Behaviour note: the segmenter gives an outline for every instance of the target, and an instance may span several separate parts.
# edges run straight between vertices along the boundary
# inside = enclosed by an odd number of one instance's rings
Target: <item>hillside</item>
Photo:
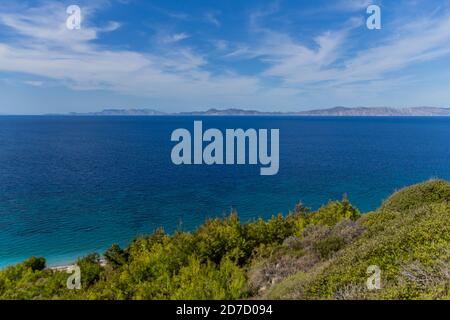
[[[426,183],[410,187],[397,192],[386,201],[379,210],[363,216],[357,220],[358,226],[365,229],[360,236],[350,244],[343,247],[330,257],[316,264],[304,272],[297,272],[272,287],[265,297],[280,299],[434,299],[450,299],[450,185],[443,181],[431,181]],[[381,290],[370,291],[366,290],[367,268],[371,265],[378,265],[381,270]],[[335,232],[339,225],[335,225],[330,232]]]
[[[137,238],[125,250],[114,244],[105,253],[106,265],[100,263],[100,256],[94,253],[77,261],[81,271],[82,290],[67,290],[66,285],[68,274],[62,271],[46,269],[44,258],[31,258],[20,264],[0,271],[0,299],[242,299],[251,298],[296,299],[450,299],[450,183],[440,180],[433,180],[400,190],[387,199],[378,210],[362,215],[345,197],[340,201],[330,202],[313,213],[299,203],[288,216],[275,216],[266,221],[261,219],[242,224],[235,212],[226,218],[209,220],[193,232],[179,232],[169,236],[159,229],[152,235]],[[367,267],[377,265],[381,271],[381,289],[369,291],[365,284],[368,278]]]

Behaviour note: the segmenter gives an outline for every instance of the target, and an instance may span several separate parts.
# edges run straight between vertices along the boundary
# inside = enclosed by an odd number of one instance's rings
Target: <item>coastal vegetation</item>
[[[20,264],[0,270],[0,299],[248,299],[450,299],[450,183],[440,180],[433,180],[400,190],[387,199],[378,210],[363,215],[345,197],[340,201],[332,201],[313,212],[299,203],[287,216],[277,215],[268,220],[259,219],[245,223],[241,222],[236,211],[222,219],[211,219],[192,232],[179,231],[169,236],[161,228],[150,235],[138,237],[126,249],[113,244],[102,256],[93,253],[76,261],[81,271],[81,290],[69,290],[66,285],[69,274],[64,271],[46,268],[44,258],[32,257]],[[381,289],[368,290],[366,283],[368,277],[367,267],[377,265],[381,271]]]

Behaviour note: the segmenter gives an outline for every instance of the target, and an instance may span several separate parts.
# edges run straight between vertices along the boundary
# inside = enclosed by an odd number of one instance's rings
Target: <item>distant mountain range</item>
[[[328,109],[307,111],[295,113],[299,115],[312,116],[450,116],[450,108],[428,107],[395,108],[385,107],[358,107],[354,108],[340,107],[336,107]]]
[[[70,115],[83,116],[149,116],[162,115],[166,115],[166,113],[162,112],[152,109],[105,109],[103,110],[98,112],[82,113],[78,113],[74,112],[68,114]]]
[[[182,112],[177,114],[182,115],[209,115],[213,116],[228,115],[282,115],[285,113],[279,112],[264,112],[253,110],[248,110],[232,108],[219,110],[221,109],[210,108],[212,109],[210,109],[206,111],[200,111]]]
[[[173,115],[213,116],[246,116],[271,115],[312,116],[450,116],[450,108],[430,107],[417,107],[403,108],[381,107],[357,107],[353,108],[343,107],[333,107],[335,108],[313,110],[296,112],[267,112],[252,110],[236,109],[238,108],[220,109],[212,108],[205,111],[197,111],[174,113],[167,113],[152,109],[104,109],[103,111],[87,113],[69,113],[69,115],[82,116],[150,116]]]

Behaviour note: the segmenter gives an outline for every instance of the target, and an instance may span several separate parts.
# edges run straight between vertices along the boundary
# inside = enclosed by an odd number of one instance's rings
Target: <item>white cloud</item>
[[[367,81],[388,78],[390,73],[424,62],[450,55],[450,13],[439,17],[426,17],[419,21],[408,22],[393,29],[382,38],[382,42],[378,41],[367,48],[353,51],[350,34],[354,29],[360,27],[360,23],[351,22],[347,27],[340,30],[323,32],[314,38],[315,46],[306,46],[285,33],[275,32],[262,28],[258,29],[259,37],[263,40],[253,47],[243,47],[231,52],[229,56],[243,55],[249,57],[257,57],[267,63],[268,67],[263,74],[267,76],[277,77],[287,84],[294,86],[299,86],[323,82],[330,82],[326,85],[341,85],[357,81]]]
[[[265,73],[266,75],[280,77],[285,81],[291,83],[305,83],[313,81],[323,81],[335,76],[329,66],[339,58],[339,53],[345,38],[345,33],[341,32],[327,32],[322,34],[314,39],[318,49],[311,49],[294,41],[287,35],[273,33],[267,39],[267,44],[258,50],[266,61],[272,64]]]
[[[369,6],[373,4],[377,4],[377,1],[371,0],[339,0],[333,5],[333,9],[336,9],[346,11],[351,11],[353,12],[362,10],[364,13]]]
[[[217,17],[216,18],[216,14],[212,12],[208,12],[206,15],[206,20],[217,27],[220,27],[221,25],[221,24]]]
[[[36,87],[40,87],[44,85],[44,82],[43,81],[27,80],[23,82],[25,83],[25,84]]]
[[[177,33],[170,36],[165,37],[163,40],[164,43],[174,43],[190,38],[190,35],[186,34],[188,33],[181,32],[183,33]]]

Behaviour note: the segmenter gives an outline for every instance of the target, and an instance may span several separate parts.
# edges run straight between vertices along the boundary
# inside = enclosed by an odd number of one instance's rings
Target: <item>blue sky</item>
[[[158,0],[20,1],[2,0],[0,6],[0,114],[29,114],[97,111],[106,108],[152,108],[167,112],[231,107],[277,111],[291,111],[338,106],[437,106],[450,107],[450,1],[404,0],[317,0],[313,1],[291,0],[268,1],[254,0],[239,1],[231,0]],[[66,8],[73,3],[81,7],[83,18],[80,31],[66,29]],[[366,28],[367,7],[372,4],[380,5],[382,15],[382,30],[370,30]]]

